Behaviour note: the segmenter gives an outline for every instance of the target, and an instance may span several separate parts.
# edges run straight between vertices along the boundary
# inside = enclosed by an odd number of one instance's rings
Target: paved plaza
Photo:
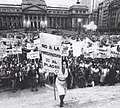
[[[119,108],[120,106],[120,85],[118,84],[115,86],[99,86],[87,88],[72,89],[67,91],[67,95],[66,95],[64,108]],[[1,92],[0,95],[0,108],[59,108],[59,99],[57,94],[57,100],[54,100],[54,94],[53,89],[47,87],[43,87],[38,89],[40,90],[37,92],[31,92],[31,89],[19,90],[15,93],[13,93],[10,91]]]

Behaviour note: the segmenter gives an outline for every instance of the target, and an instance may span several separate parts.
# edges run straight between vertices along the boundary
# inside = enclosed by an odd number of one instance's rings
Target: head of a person
[[[41,61],[39,65],[41,69],[42,67],[43,69],[43,63]]]
[[[62,61],[62,66],[65,68],[67,68],[67,61]]]

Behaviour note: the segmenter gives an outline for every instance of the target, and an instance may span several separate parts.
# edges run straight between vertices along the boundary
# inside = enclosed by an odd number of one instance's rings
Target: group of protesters
[[[101,58],[94,58],[96,59],[90,58],[86,58],[83,56],[78,56],[80,57],[76,57],[66,58],[67,62],[68,60],[69,68],[68,66],[69,70],[69,76],[67,80],[68,87],[66,88],[70,88],[69,89],[78,87],[80,88],[99,85],[101,86],[108,85],[113,85],[119,82],[120,82],[120,62],[119,58],[103,58],[105,59]]]
[[[0,65],[0,77],[3,88],[4,86],[4,91],[7,88],[11,88],[13,91],[14,92],[18,89],[24,89],[31,88],[31,91],[38,91],[37,86],[40,85],[40,87],[45,86],[45,74],[42,67],[42,63],[41,63],[40,59],[31,60],[29,59],[24,59],[18,60],[18,56],[16,55],[11,55],[9,56],[4,58]]]
[[[120,82],[120,62],[119,58],[110,58],[108,59],[98,58],[92,59],[94,58],[86,58],[82,55],[78,57],[64,57],[63,59],[67,61],[68,65],[68,71],[67,84],[67,88],[70,89],[78,87],[81,88],[91,86],[91,87],[94,86],[99,85],[103,86],[107,84],[108,85],[113,85],[116,83]],[[31,91],[38,91],[38,88],[36,87],[41,86],[39,87],[45,86],[45,83],[53,84],[53,77],[55,77],[55,75],[52,75],[50,72],[48,75],[49,79],[49,83],[48,80],[47,82],[45,76],[46,72],[44,72],[43,67],[42,61],[39,59],[32,60],[28,59],[23,59],[18,61],[18,59],[17,55],[10,55],[12,56],[5,57],[1,63],[0,66],[0,76],[2,83],[3,87],[11,87],[14,93],[17,89],[24,89],[31,88]]]
[[[67,86],[68,89],[79,87],[80,88],[99,85],[103,86],[107,84],[109,85],[113,85],[116,83],[120,82],[120,59],[118,58],[94,58],[86,58],[82,55],[78,57],[74,57],[71,55],[70,55],[67,57],[62,58],[67,61],[68,65],[68,69]],[[18,89],[24,89],[31,88],[31,91],[38,91],[38,86],[45,86],[45,83],[53,84],[55,79],[56,75],[53,75],[55,74],[45,72],[43,68],[42,59],[35,59],[31,60],[26,58],[27,57],[21,57],[21,58],[16,55],[9,55],[2,60],[0,64],[0,77],[2,84],[5,90],[5,87],[12,88],[13,92],[14,92]],[[46,79],[45,75],[49,76]]]

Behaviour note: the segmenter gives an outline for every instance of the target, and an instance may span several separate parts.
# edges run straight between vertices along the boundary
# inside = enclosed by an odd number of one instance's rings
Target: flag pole
[[[2,67],[1,70],[3,74],[3,57],[2,59]]]
[[[18,61],[18,65],[20,63],[19,56],[19,54],[17,54]]]
[[[55,80],[54,82],[55,78],[55,75],[53,73],[53,80],[54,92],[54,98],[56,101],[56,95],[55,84]]]

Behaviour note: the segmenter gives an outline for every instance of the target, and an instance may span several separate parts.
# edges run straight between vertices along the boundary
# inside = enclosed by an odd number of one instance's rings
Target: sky
[[[76,3],[77,0],[45,0],[47,5],[50,6],[70,6]],[[0,5],[1,3],[4,4],[21,4],[22,2],[22,0],[0,0]]]
[[[76,4],[77,0],[45,0],[45,1],[48,7],[49,6],[62,6],[69,7],[73,5],[74,4]],[[22,2],[22,0],[0,0],[0,4],[21,4]],[[97,1],[101,2],[104,0],[95,0],[93,1]],[[80,2],[83,0],[79,0]],[[91,1],[92,1],[92,0],[91,0]]]

